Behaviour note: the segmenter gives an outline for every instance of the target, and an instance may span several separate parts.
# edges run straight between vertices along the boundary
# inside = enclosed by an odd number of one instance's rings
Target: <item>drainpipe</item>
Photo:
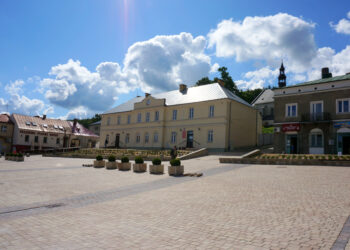
[[[232,150],[231,149],[230,144],[230,134],[231,126],[230,128],[231,122],[231,106],[232,102],[230,100],[229,102],[229,116],[228,131],[228,151]]]

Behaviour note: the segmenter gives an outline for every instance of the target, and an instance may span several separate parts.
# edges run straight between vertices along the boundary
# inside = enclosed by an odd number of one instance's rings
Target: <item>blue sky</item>
[[[200,78],[206,76],[215,77],[217,66],[226,66],[238,86],[244,89],[276,85],[277,69],[283,58],[287,71],[287,85],[319,78],[321,67],[329,66],[334,75],[344,74],[350,71],[350,5],[348,1],[295,1],[213,1],[129,0],[35,1],[2,0],[0,6],[0,112],[14,112],[32,115],[46,113],[51,117],[71,118],[76,117],[88,117],[106,110],[146,91],[153,93],[175,89],[178,83],[186,83],[191,86]]]

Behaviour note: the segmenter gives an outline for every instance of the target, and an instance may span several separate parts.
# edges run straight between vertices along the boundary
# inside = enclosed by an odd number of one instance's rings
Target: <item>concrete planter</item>
[[[23,162],[24,160],[24,156],[20,157],[16,156],[15,159],[15,161],[19,162]]]
[[[184,171],[184,166],[182,165],[180,166],[168,166],[168,174],[171,176],[179,176],[183,175]]]
[[[117,169],[117,162],[116,161],[112,162],[107,161],[105,165],[106,169],[112,170],[113,169]]]
[[[103,160],[99,161],[95,160],[94,163],[94,168],[104,168],[105,166],[105,161]]]
[[[149,168],[150,174],[163,174],[164,172],[164,165],[160,164],[162,165],[150,165]]]
[[[127,171],[131,169],[131,163],[129,162],[127,163],[117,163],[118,169],[122,171]]]
[[[146,163],[136,164],[137,163],[133,164],[133,171],[136,172],[146,172],[147,170],[147,165]]]
[[[5,160],[9,160],[9,156],[5,155]]]

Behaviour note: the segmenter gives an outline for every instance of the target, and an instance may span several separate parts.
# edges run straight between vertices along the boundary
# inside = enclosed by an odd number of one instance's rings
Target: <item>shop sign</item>
[[[54,133],[51,133],[48,135],[52,136],[56,136],[57,138],[58,134]]]
[[[350,128],[350,121],[346,121],[342,122],[335,122],[334,124],[334,128]]]
[[[285,132],[289,132],[300,131],[300,124],[283,124],[282,127],[282,131]]]
[[[20,133],[27,134],[35,134],[35,132],[31,131],[24,130],[20,130]]]

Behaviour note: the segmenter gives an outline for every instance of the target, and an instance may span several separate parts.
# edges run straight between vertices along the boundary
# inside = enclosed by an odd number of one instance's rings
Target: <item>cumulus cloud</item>
[[[206,39],[202,36],[194,37],[188,33],[180,33],[179,35],[163,36],[157,36],[149,40],[136,43],[129,47],[124,59],[123,68],[116,62],[103,62],[99,64],[94,72],[90,71],[79,62],[71,59],[65,64],[60,64],[51,68],[49,75],[52,77],[41,80],[41,85],[45,90],[45,97],[52,103],[65,108],[74,109],[80,107],[79,110],[83,107],[87,110],[94,111],[104,111],[112,106],[120,94],[126,93],[140,87],[144,92],[150,92],[154,93],[169,90],[176,88],[179,83],[184,83],[191,84],[209,73],[212,67],[210,57],[204,53],[206,46]]]
[[[94,112],[90,111],[90,110],[83,106],[79,106],[71,110],[64,116],[60,117],[60,119],[67,120],[72,120],[76,118],[79,119],[83,119],[92,117],[94,114]]]
[[[255,71],[251,71],[247,72],[242,77],[246,79],[244,80],[237,80],[236,83],[239,88],[246,89],[253,89],[266,87],[266,84],[270,84],[273,85],[274,83],[274,79],[276,79],[279,73],[278,69],[271,69],[271,68],[267,66]]]
[[[333,24],[331,21],[330,26],[338,33],[340,33],[350,35],[350,10],[347,14],[347,19],[341,19],[337,24]]]
[[[303,19],[282,13],[271,16],[259,17],[247,17],[242,21],[224,20],[217,25],[216,29],[211,30],[208,35],[209,41],[209,48],[215,47],[217,57],[235,57],[238,62],[250,60],[262,60],[266,61],[268,65],[275,65],[283,58],[289,59],[289,67],[296,71],[303,71],[304,68],[309,66],[311,60],[315,55],[317,50],[314,39],[313,30],[315,24],[303,20]]]
[[[22,92],[22,88],[24,84],[24,81],[19,79],[19,80],[14,81],[16,82],[12,82],[9,84],[5,85],[5,91],[11,95],[13,95],[18,94]]]

